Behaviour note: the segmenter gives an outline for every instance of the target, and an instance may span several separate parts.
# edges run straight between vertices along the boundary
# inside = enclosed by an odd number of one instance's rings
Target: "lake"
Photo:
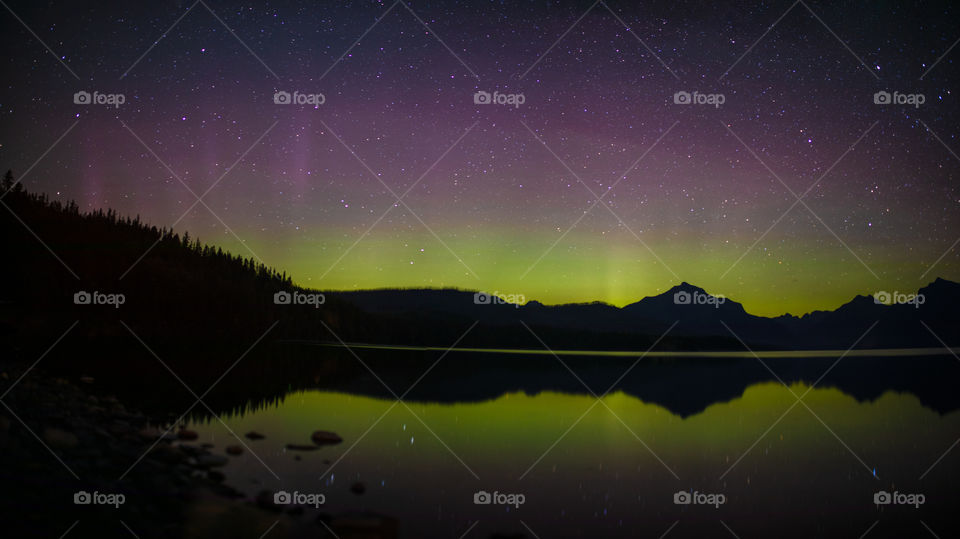
[[[952,514],[960,498],[953,484],[960,465],[958,454],[950,451],[960,436],[960,396],[955,388],[960,364],[954,357],[829,357],[807,358],[645,359],[634,366],[635,358],[527,356],[405,351],[355,350],[356,354],[311,348],[330,376],[294,380],[282,394],[231,407],[218,416],[193,416],[187,426],[220,451],[241,437],[247,449],[222,468],[227,484],[254,498],[260,493],[323,494],[323,505],[306,508],[308,514],[366,513],[388,516],[401,537],[662,537],[812,537],[957,536],[958,526]],[[336,432],[344,441],[307,451],[288,449],[287,444],[312,446],[311,433],[318,430]],[[252,441],[242,436],[254,430],[266,438]]]

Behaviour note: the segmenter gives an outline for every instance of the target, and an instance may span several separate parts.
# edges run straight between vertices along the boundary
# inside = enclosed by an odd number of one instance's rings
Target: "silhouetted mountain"
[[[572,304],[549,306],[534,301],[521,305],[486,300],[489,296],[476,297],[474,292],[448,289],[375,290],[333,293],[369,312],[399,316],[418,316],[437,320],[461,317],[495,325],[512,326],[522,322],[534,327],[616,334],[657,336],[672,328],[668,334],[702,346],[710,337],[725,348],[742,348],[742,344],[730,345],[729,341],[743,340],[753,349],[845,349],[856,344],[856,348],[942,347],[940,339],[952,346],[960,345],[960,284],[939,278],[917,292],[923,302],[887,304],[879,303],[871,296],[858,296],[834,311],[816,311],[800,317],[787,315],[772,318],[753,315],[732,299],[713,296],[703,289],[684,282],[659,295],[647,297],[621,308],[602,303]]]
[[[874,297],[860,295],[833,311],[816,311],[800,317],[786,316],[776,318],[790,328],[793,334],[799,337],[800,341],[812,341],[823,347],[848,347],[875,323],[875,327],[864,336],[860,347],[931,347],[942,346],[941,339],[952,346],[960,343],[960,284],[937,277],[935,281],[917,291],[917,298],[924,298],[919,303],[900,303],[889,305],[877,302]]]

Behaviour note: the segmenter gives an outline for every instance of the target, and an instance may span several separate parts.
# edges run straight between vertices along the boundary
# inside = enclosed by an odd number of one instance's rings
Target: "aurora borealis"
[[[322,289],[447,286],[518,294],[547,303],[600,300],[621,306],[686,281],[741,302],[753,314],[773,315],[835,308],[855,295],[882,290],[914,291],[937,277],[960,279],[960,167],[956,97],[958,6],[936,1],[918,7],[812,2],[750,2],[730,6],[661,2],[387,2],[229,4],[225,2],[59,6],[13,1],[4,5],[1,166],[12,169],[28,188],[63,200],[76,199],[83,209],[108,208],[177,230],[289,272],[297,283]],[[277,91],[324,94],[323,105],[275,104]],[[77,91],[125,95],[120,106],[76,104]],[[925,95],[922,106],[874,103],[878,91]],[[720,106],[674,103],[679,91],[724,95]],[[525,96],[521,105],[476,104],[477,91]]]

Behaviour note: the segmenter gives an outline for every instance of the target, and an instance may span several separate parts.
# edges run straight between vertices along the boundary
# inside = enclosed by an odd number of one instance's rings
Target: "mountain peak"
[[[679,285],[675,285],[667,291],[659,296],[673,294],[679,292],[695,293],[694,292],[706,294],[706,290],[700,287],[691,284],[683,280]]]
[[[960,283],[952,281],[939,277],[937,277],[934,281],[918,290],[918,293],[926,295],[939,294],[944,294],[957,291],[960,287]]]
[[[660,294],[646,297],[634,303],[624,306],[623,309],[636,313],[645,312],[647,316],[655,317],[679,308],[673,318],[685,318],[689,316],[703,316],[703,312],[715,312],[718,308],[726,314],[734,312],[746,314],[741,305],[720,295],[711,294],[702,288],[684,281],[679,284]]]

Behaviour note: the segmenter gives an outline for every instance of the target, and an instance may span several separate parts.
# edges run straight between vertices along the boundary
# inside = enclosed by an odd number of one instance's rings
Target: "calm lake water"
[[[766,361],[787,387],[756,360],[643,362],[618,381],[632,361],[586,358],[566,360],[569,370],[554,358],[501,358],[495,362],[451,354],[418,381],[440,354],[394,360],[387,352],[375,358],[359,354],[371,369],[331,387],[292,390],[276,399],[243,407],[215,418],[196,418],[188,425],[220,450],[251,430],[264,434],[265,440],[243,440],[250,449],[223,468],[227,483],[252,497],[265,490],[324,494],[325,504],[306,513],[372,512],[397,519],[400,537],[491,537],[494,533],[530,537],[659,537],[669,530],[668,537],[849,537],[958,536],[956,479],[960,466],[960,451],[947,453],[960,436],[956,383],[960,370],[955,358],[849,358],[830,369],[836,358]],[[287,444],[310,444],[315,430],[334,431],[345,441],[310,451],[287,450]],[[475,504],[475,494],[481,491],[523,495],[523,505]],[[897,501],[918,500],[904,495],[923,494],[922,505],[874,504],[877,491],[897,493]],[[695,492],[697,500],[724,503],[675,504],[678,491]],[[401,395],[416,381],[415,388],[399,404],[389,390]],[[616,381],[612,391],[598,400],[578,379],[600,396]],[[350,490],[358,481],[366,487],[361,495]]]

